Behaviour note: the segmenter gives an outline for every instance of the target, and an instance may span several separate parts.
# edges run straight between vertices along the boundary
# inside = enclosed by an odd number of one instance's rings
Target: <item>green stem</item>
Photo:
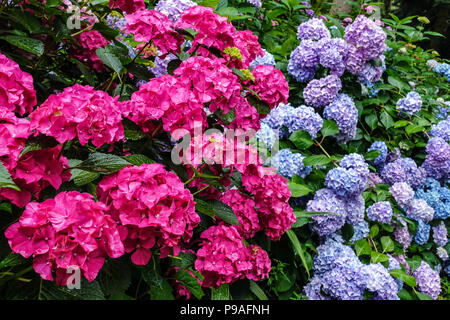
[[[209,185],[207,186],[206,186],[201,189],[197,191],[192,194],[194,196],[200,193],[210,187]]]

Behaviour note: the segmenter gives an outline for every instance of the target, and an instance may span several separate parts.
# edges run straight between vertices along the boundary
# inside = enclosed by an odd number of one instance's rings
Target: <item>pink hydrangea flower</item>
[[[107,143],[112,143],[124,139],[124,130],[121,122],[122,118],[118,97],[113,98],[103,91],[97,91],[89,86],[82,86],[77,84],[71,87],[65,88],[64,91],[56,95],[52,95],[38,108],[30,115],[31,128],[45,135],[54,137],[60,144],[77,137],[83,146],[90,141],[94,146],[99,147]]]
[[[141,86],[138,91],[132,94],[131,100],[128,104],[128,118],[132,120],[146,132],[150,132],[154,130],[155,126],[154,120],[162,120],[164,130],[171,132],[183,128],[190,132],[194,132],[194,125],[196,122],[207,126],[206,115],[203,109],[203,104],[199,102],[190,87],[190,83],[181,81],[170,75],[165,75],[160,77],[151,79],[149,82]]]
[[[11,112],[4,110],[0,110],[0,161],[1,159],[9,170],[15,166],[24,147],[27,139],[31,133],[29,120],[22,118],[18,118]]]
[[[192,47],[189,52],[193,52],[200,44],[206,47],[214,47],[222,51],[226,48],[234,46],[234,34],[236,30],[232,24],[228,22],[226,17],[222,17],[214,12],[212,8],[200,6],[194,6],[184,11],[181,17],[175,25],[177,28],[186,29],[191,28],[198,32],[192,42]],[[206,57],[214,57],[206,48],[201,48],[197,49],[197,53]]]
[[[234,46],[238,48],[242,56],[242,61],[234,60],[230,65],[230,67],[234,67],[240,69],[247,69],[252,61],[258,56],[264,56],[264,52],[261,47],[258,41],[258,37],[248,30],[243,31],[236,31],[233,36],[234,42]]]
[[[13,224],[4,232],[12,251],[26,258],[33,257],[33,266],[35,271],[40,274],[41,278],[47,280],[53,280],[54,276],[51,271],[56,271],[56,282],[60,285],[66,285],[69,274],[65,271],[69,268],[78,268],[88,281],[93,281],[96,277],[103,264],[106,257],[117,258],[124,254],[124,249],[115,223],[112,218],[105,214],[105,205],[94,201],[91,194],[73,191],[60,193],[53,199],[49,199],[41,203],[33,202],[28,204],[18,222]]]
[[[126,252],[133,252],[131,259],[136,265],[146,265],[151,257],[151,249],[156,243],[160,248],[160,258],[166,257],[172,249],[176,256],[180,250],[181,241],[188,241],[191,237],[194,229],[201,220],[195,211],[195,203],[192,195],[174,173],[166,171],[162,164],[154,164],[144,164],[140,166],[130,166],[122,169],[117,172],[106,177],[100,182],[97,189],[98,199],[108,206],[108,212],[119,225],[122,239],[124,243]]]
[[[248,239],[253,237],[255,233],[261,230],[262,228],[259,222],[258,214],[255,209],[255,203],[253,199],[249,196],[243,194],[236,189],[226,191],[220,198],[220,202],[221,201],[230,206],[234,213],[235,213],[240,225],[236,226],[237,231],[241,235],[243,239]]]
[[[249,88],[256,92],[262,100],[268,104],[272,108],[273,108],[282,102],[286,104],[289,96],[289,86],[282,72],[271,65],[258,65],[252,72],[255,78],[254,82],[250,84]]]
[[[108,42],[98,31],[94,30],[90,30],[82,33],[76,36],[75,37],[80,47],[72,46],[69,51],[69,54],[85,64],[89,67],[93,69],[98,72],[102,72],[108,69],[106,67],[103,63],[98,57],[96,53],[96,50],[101,47],[105,47],[108,43]]]
[[[247,191],[254,194],[254,198],[261,225],[265,230],[266,235],[271,239],[275,241],[279,239],[284,232],[291,227],[291,224],[295,222],[296,218],[291,207],[289,206],[288,201],[292,194],[288,188],[287,179],[278,175],[273,172],[273,168],[269,168],[258,166],[248,166],[242,176],[242,184]]]
[[[127,24],[124,30],[128,33],[133,34],[136,41],[152,42],[161,52],[161,54],[172,53],[180,52],[180,47],[183,41],[183,37],[175,32],[173,28],[173,22],[165,15],[155,10],[141,9],[133,13],[125,16]]]
[[[14,61],[9,59],[0,52],[0,112],[3,110],[19,113],[21,115],[31,112],[36,103],[36,92],[33,85],[33,79],[31,75],[21,70],[18,64]]]
[[[71,172],[66,170],[69,168],[68,160],[64,156],[60,156],[62,146],[57,146],[53,148],[31,151],[24,154],[13,168],[9,170],[12,178],[15,183],[20,189],[19,191],[9,188],[0,188],[0,198],[7,199],[19,207],[23,207],[30,202],[33,194],[38,199],[41,191],[50,186],[57,190],[63,182],[68,181],[71,176]]]
[[[144,0],[109,0],[109,7],[112,8],[117,8],[128,14],[131,14],[140,9],[144,9],[145,8],[145,4]]]
[[[271,264],[267,254],[264,250],[256,245],[246,247],[240,235],[235,226],[226,226],[222,224],[210,227],[201,234],[201,238],[206,239],[201,243],[201,247],[197,253],[197,258],[195,262],[195,269],[201,273],[204,277],[202,284],[205,287],[211,287],[218,288],[221,284],[234,282],[245,277],[257,281],[268,276]]]

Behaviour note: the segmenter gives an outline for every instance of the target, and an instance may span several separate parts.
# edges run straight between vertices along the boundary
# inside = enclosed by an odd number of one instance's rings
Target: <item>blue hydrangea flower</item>
[[[426,148],[427,155],[422,167],[426,172],[428,176],[433,178],[437,180],[441,180],[445,181],[450,178],[450,145],[443,139],[439,137],[432,137],[428,142]]]
[[[363,83],[363,84],[367,91],[364,92],[366,93],[362,93],[366,95],[370,98],[374,98],[377,97],[380,90],[379,89],[375,89],[376,85],[380,82],[369,82],[367,81]]]
[[[450,141],[450,119],[446,119],[446,120],[441,121],[436,124],[432,125],[431,129],[428,133],[432,136],[435,137],[439,137],[446,141]]]
[[[369,224],[365,221],[364,220],[358,224],[353,226],[353,228],[354,232],[352,238],[348,241],[352,243],[353,243],[368,236],[369,232]]]
[[[291,113],[294,107],[289,104],[280,103],[277,107],[271,110],[270,112],[261,122],[265,123],[271,128],[275,130],[280,129],[285,125],[285,119],[287,115]]]
[[[250,67],[252,68],[256,68],[259,65],[271,65],[275,66],[276,63],[273,55],[264,49],[262,49],[264,53],[264,55],[262,56],[256,56],[254,60],[250,63]]]
[[[260,145],[264,146],[268,149],[271,150],[278,139],[278,133],[267,125],[265,122],[261,122],[261,124],[260,128],[257,132],[256,134],[256,138],[258,141]]]
[[[337,124],[339,129],[339,133],[334,137],[341,143],[345,143],[351,140],[355,137],[356,133],[358,118],[358,111],[351,97],[345,94],[338,94],[335,100],[324,108],[324,117],[329,120],[334,120]]]
[[[422,245],[423,245],[428,242],[430,234],[430,229],[431,229],[430,225],[426,224],[426,223],[419,219],[418,220],[418,226],[416,230],[416,235],[414,236],[414,240],[417,244]]]
[[[118,15],[114,15],[110,14],[106,17],[106,22],[111,28],[121,30],[125,27],[127,23],[125,18]]]
[[[433,71],[447,78],[447,81],[450,81],[450,64],[444,63],[438,63],[433,69]]]
[[[313,108],[302,105],[300,107],[288,110],[288,111],[285,117],[285,126],[287,127],[290,134],[298,130],[302,130],[307,131],[310,135],[312,139],[315,139],[318,132],[323,126],[323,120],[319,114],[315,112]]]
[[[369,292],[375,293],[374,300],[399,300],[398,293],[399,289],[397,284],[386,268],[380,263],[375,264],[364,265],[361,269],[361,275],[365,280],[366,288]]]
[[[363,179],[356,171],[352,170],[348,170],[341,167],[330,169],[330,171],[327,174],[325,181],[325,185],[335,193],[340,196],[345,197],[353,196],[362,193],[366,187],[367,179]]]
[[[303,40],[298,47],[291,52],[290,57],[287,68],[288,73],[293,77],[299,82],[305,82],[311,80],[314,76],[316,70],[319,63],[319,57],[316,51],[316,45],[314,41],[310,40]]]
[[[415,195],[416,198],[425,200],[429,206],[431,206],[434,210],[434,219],[447,219],[450,215],[450,190],[446,186],[442,187],[439,182],[432,178],[427,178],[426,182],[420,189],[416,190]]]
[[[279,174],[289,179],[293,177],[293,175],[297,175],[303,178],[305,178],[312,170],[311,166],[304,167],[303,160],[305,158],[302,154],[298,153],[294,153],[289,149],[282,149],[272,158],[270,162],[273,167],[277,168]]]
[[[368,148],[367,152],[369,152],[373,150],[379,150],[381,153],[378,157],[373,160],[373,162],[375,165],[379,165],[385,163],[387,158],[388,149],[386,143],[383,141],[376,141]]]
[[[354,226],[358,225],[364,221],[365,203],[363,196],[359,193],[358,195],[346,198],[345,201],[345,210],[347,213],[346,222]]]
[[[397,110],[402,113],[406,113],[407,114],[412,115],[419,112],[421,110],[422,104],[422,100],[420,94],[414,91],[410,91],[405,98],[402,98],[397,101]]]
[[[390,271],[396,269],[402,269],[400,264],[395,258],[390,255],[388,255],[389,257],[387,270]],[[395,282],[397,283],[398,289],[399,290],[401,290],[403,286],[403,282],[402,280],[398,278],[394,278]]]
[[[382,202],[377,202],[375,203],[366,209],[368,219],[372,221],[378,221],[382,223],[389,224],[391,221],[393,215],[393,211],[389,201],[380,201]]]
[[[449,119],[450,115],[450,101],[443,101],[441,102],[447,106],[438,106],[436,113],[436,118],[446,120],[444,119]]]

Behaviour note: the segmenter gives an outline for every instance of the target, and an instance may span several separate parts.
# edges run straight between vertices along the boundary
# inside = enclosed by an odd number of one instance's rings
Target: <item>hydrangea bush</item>
[[[2,232],[0,239],[0,296],[7,299],[203,299],[380,300],[449,299],[450,269],[448,234],[450,211],[450,125],[449,63],[436,52],[423,50],[418,42],[438,34],[410,25],[417,17],[374,19],[370,3],[355,4],[350,15],[331,14],[328,3],[301,1],[266,1],[114,0],[104,1],[14,0],[0,3],[0,207]]]

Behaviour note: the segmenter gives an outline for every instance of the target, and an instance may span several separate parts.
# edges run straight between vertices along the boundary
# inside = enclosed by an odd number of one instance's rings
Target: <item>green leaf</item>
[[[289,140],[293,142],[296,147],[301,150],[305,150],[312,146],[314,142],[313,142],[309,133],[305,131],[301,130],[298,130],[291,134],[289,138]]]
[[[371,255],[371,263],[375,263],[384,262],[389,260],[389,257],[387,255],[374,251],[372,251],[370,255]]]
[[[383,111],[380,116],[380,120],[384,127],[387,129],[391,128],[394,124],[394,121],[392,117],[385,111]]]
[[[381,155],[381,151],[376,149],[377,150],[372,150],[364,155],[364,159],[368,161],[371,161],[375,159],[379,156]]]
[[[414,133],[420,132],[424,130],[425,130],[425,128],[421,126],[413,125],[408,125],[405,129],[406,133],[410,135]]]
[[[357,255],[357,256],[366,255],[370,255],[372,251],[372,249],[366,240],[367,239],[361,239],[357,241],[356,241],[354,245],[355,251]]]
[[[170,285],[167,280],[163,278],[160,274],[159,260],[153,256],[149,263],[141,270],[142,277],[149,287],[149,292],[151,300],[174,300],[173,289]]]
[[[294,250],[300,257],[302,263],[308,275],[308,279],[310,276],[310,274],[308,266],[303,249],[302,248],[297,236],[293,230],[290,229],[286,231],[286,233],[290,240],[293,246]]]
[[[324,119],[323,122],[323,126],[321,130],[322,136],[325,137],[334,135],[339,133],[339,128],[335,121],[331,120],[328,120]]]
[[[230,300],[229,284],[223,284],[217,289],[212,288],[211,291],[211,300]]]
[[[76,169],[72,169],[74,170],[71,170],[72,176],[70,180],[74,180],[75,185],[80,186],[82,186],[88,184],[97,179],[100,175],[99,173],[91,172],[83,170]]]
[[[288,181],[288,187],[292,194],[292,197],[301,197],[306,195],[312,192],[313,191],[306,186],[307,185],[295,183]]]
[[[409,275],[404,271],[401,269],[393,269],[388,272],[392,275],[392,276],[402,280],[405,283],[409,286],[411,287],[415,287],[416,285],[416,281],[414,277],[410,275]]]
[[[143,164],[151,164],[156,162],[144,155],[140,154],[133,154],[131,155],[122,157],[127,161],[132,164],[137,166],[141,166]]]
[[[298,218],[297,217],[296,222],[294,222],[291,226],[292,229],[299,228],[307,224],[310,220],[309,218],[304,217],[302,218]]]
[[[394,243],[392,239],[388,236],[382,236],[380,240],[382,245],[383,251],[384,252],[390,252],[394,251]]]
[[[372,238],[374,238],[378,235],[379,231],[379,229],[378,225],[373,225],[370,229],[370,233],[369,233]]]
[[[204,295],[204,293],[199,282],[198,283],[198,279],[191,275],[188,271],[185,270],[181,270],[176,273],[175,278],[177,280],[189,290],[197,299],[201,299]]]
[[[96,50],[96,53],[98,57],[98,58],[114,71],[116,72],[119,77],[121,73],[121,72],[123,68],[122,64],[119,58],[114,54],[107,49],[101,47]]]
[[[20,189],[13,181],[8,171],[1,161],[0,164],[0,188],[9,188],[18,191],[20,191]]]
[[[239,10],[233,7],[225,7],[223,8],[218,9],[220,10],[216,10],[216,13],[222,16],[228,17],[230,18],[234,18],[238,16],[239,14]]]
[[[131,280],[132,270],[129,263],[123,259],[108,259],[98,274],[97,279],[104,294],[111,295],[119,295],[127,290],[131,284]]]
[[[0,269],[7,267],[13,267],[21,264],[27,261],[21,255],[12,253],[11,253],[3,259],[0,263]]]
[[[88,282],[85,278],[81,278],[80,289],[69,289],[64,286],[58,286],[53,282],[47,281],[43,281],[42,289],[40,293],[41,299],[48,300],[104,300],[105,298],[98,281]]]
[[[394,123],[394,127],[397,128],[403,127],[408,125],[410,123],[406,120],[400,120]]]
[[[415,300],[415,299],[412,295],[412,294],[408,292],[405,288],[402,288],[398,293],[398,297],[402,300]]]
[[[418,291],[415,291],[416,294],[420,301],[421,300],[434,300],[433,298],[428,295],[422,293]]]
[[[196,255],[192,253],[180,252],[180,254],[172,259],[172,266],[178,267],[182,269],[187,269],[192,266],[194,265],[196,259]]]
[[[142,80],[149,81],[150,79],[155,77],[155,75],[150,71],[149,71],[148,67],[145,66],[140,64],[134,63],[132,63],[127,66],[127,70],[132,74],[138,78]]]
[[[121,157],[111,154],[97,153],[93,153],[89,155],[88,159],[82,162],[73,168],[71,169],[81,169],[87,171],[99,173],[103,174],[107,174],[115,172],[121,169],[130,164],[131,163]]]
[[[373,131],[377,126],[378,124],[378,119],[376,114],[372,113],[373,114],[370,114],[365,117],[365,121],[369,126]]]
[[[220,201],[213,199],[206,202],[210,204],[214,211],[214,214],[229,224],[234,225],[239,225],[239,222],[236,216],[236,215],[231,208],[231,207],[224,203]]]
[[[409,90],[410,88],[410,86],[406,83],[398,78],[393,76],[389,76],[388,79],[388,83],[395,87],[399,89]]]
[[[0,39],[4,40],[17,47],[26,51],[34,54],[38,56],[41,56],[44,52],[44,45],[42,41],[28,37],[18,36],[8,35],[10,36],[0,36]]]
[[[46,29],[38,18],[30,12],[18,8],[15,10],[10,10],[8,14],[11,17],[16,21],[23,26],[32,34],[36,34],[41,33],[46,31]]]
[[[265,294],[263,290],[255,281],[251,280],[250,281],[250,291],[260,300],[268,300],[268,298],[266,294]]]
[[[314,156],[309,156],[304,159],[303,160],[303,164],[306,166],[310,165],[321,166],[325,165],[331,162],[331,159],[324,155],[312,155]]]
[[[299,218],[307,218],[315,216],[324,215],[336,215],[336,213],[330,212],[320,212],[306,211],[294,208],[293,210],[296,217]]]

